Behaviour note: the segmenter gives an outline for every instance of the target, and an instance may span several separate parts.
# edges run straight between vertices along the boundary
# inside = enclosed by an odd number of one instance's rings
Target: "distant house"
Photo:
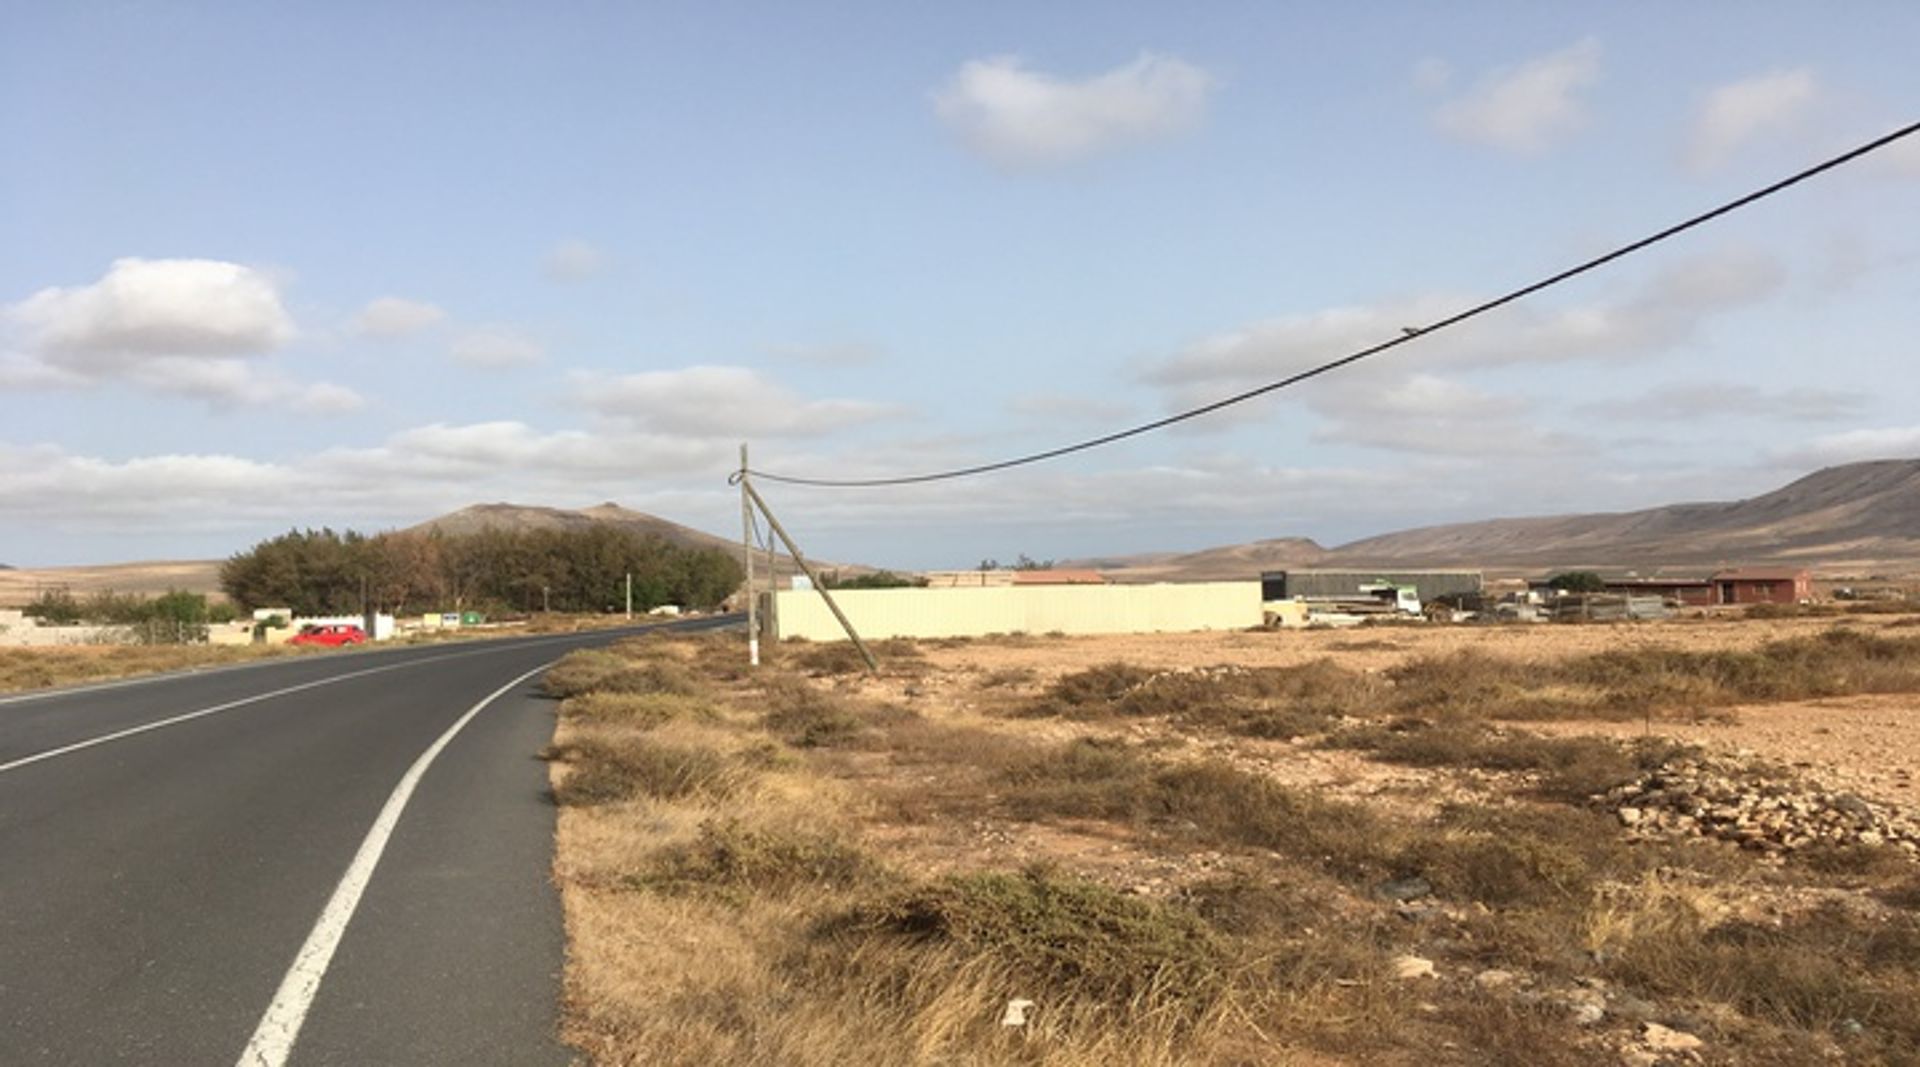
[[[1813,598],[1810,572],[1805,569],[1778,567],[1746,567],[1718,571],[1711,579],[1717,594],[1717,602],[1723,604],[1795,603]]]
[[[1702,577],[1622,577],[1603,579],[1603,592],[1632,596],[1654,596],[1686,606],[1709,606],[1718,603],[1716,588],[1711,579]]]
[[[1692,607],[1770,603],[1793,603],[1812,598],[1811,576],[1807,570],[1781,567],[1741,567],[1721,570],[1709,576],[1602,576],[1603,592],[1628,596],[1658,596],[1669,602]],[[1539,589],[1547,588],[1545,579],[1530,584]]]

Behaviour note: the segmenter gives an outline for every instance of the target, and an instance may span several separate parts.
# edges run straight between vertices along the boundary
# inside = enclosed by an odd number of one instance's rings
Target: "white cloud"
[[[366,407],[366,399],[352,389],[337,384],[321,382],[299,387],[291,396],[291,406],[305,412],[322,415],[350,414]]]
[[[607,258],[603,252],[588,242],[578,239],[570,239],[561,242],[552,248],[543,259],[543,270],[547,277],[553,280],[567,282],[584,280],[602,272],[607,266]]]
[[[295,330],[273,282],[266,275],[243,265],[212,260],[123,258],[115,261],[101,280],[85,286],[44,289],[7,309],[7,317],[26,330],[28,347],[47,362],[77,370],[111,368],[151,356],[233,357],[269,353],[291,339]]]
[[[191,398],[223,411],[255,405],[329,416],[356,409],[365,402],[348,388],[328,383],[300,384],[262,366],[258,360],[293,338],[294,327],[281,302],[276,284],[266,274],[240,264],[194,259],[147,260],[117,259],[100,281],[81,287],[45,289],[6,309],[5,317],[21,334],[23,351],[0,357],[0,386],[17,389],[84,388],[120,383],[151,392]]]
[[[1778,457],[1782,462],[1805,466],[1830,465],[1868,460],[1913,458],[1920,455],[1920,425],[1902,427],[1866,428],[1819,436],[1800,446],[1780,452]]]
[[[1598,40],[1587,38],[1570,47],[1514,66],[1499,68],[1483,76],[1470,91],[1442,105],[1435,113],[1435,122],[1442,131],[1457,138],[1514,152],[1533,153],[1545,149],[1552,141],[1580,127],[1587,117],[1578,95],[1599,79],[1601,50]]]
[[[694,366],[678,370],[648,372],[619,376],[576,374],[580,402],[591,411],[655,433],[733,440],[750,438],[817,435],[883,419],[900,413],[894,406],[851,400],[807,400],[751,369],[734,366]]]
[[[417,522],[439,512],[484,500],[556,503],[636,498],[664,483],[721,487],[736,458],[731,444],[631,433],[543,432],[516,421],[433,425],[402,430],[375,446],[307,451],[285,462],[265,462],[224,453],[166,454],[115,459],[73,453],[58,445],[18,446],[0,442],[0,521],[35,521],[57,529],[114,528],[138,521],[148,538],[188,528],[228,529],[261,525]]]
[[[1630,396],[1583,405],[1585,411],[1609,417],[1627,419],[1696,421],[1705,418],[1756,418],[1770,420],[1821,421],[1845,418],[1860,413],[1868,400],[1863,394],[1816,387],[1802,387],[1770,391],[1734,382],[1673,383]]]
[[[354,319],[352,326],[355,332],[365,336],[380,338],[395,338],[413,335],[437,325],[447,318],[445,311],[434,304],[393,297],[381,297],[369,302]]]
[[[1348,378],[1369,368],[1477,367],[1519,363],[1644,357],[1691,339],[1710,317],[1754,302],[1778,290],[1786,273],[1772,258],[1752,252],[1728,251],[1681,261],[1657,273],[1622,298],[1546,311],[1527,305],[1512,306],[1408,344],[1339,375]],[[1178,404],[1222,390],[1276,380],[1421,327],[1478,302],[1479,297],[1429,295],[1362,307],[1340,307],[1268,320],[1199,340],[1148,371],[1147,380],[1168,388]]]
[[[467,332],[455,340],[450,348],[450,355],[457,362],[468,366],[491,369],[501,369],[537,363],[545,357],[545,349],[541,344],[509,328],[497,326],[486,326]]]
[[[1688,165],[1699,172],[1717,167],[1748,142],[1766,133],[1792,127],[1801,120],[1821,92],[1812,72],[1807,67],[1773,72],[1718,87],[1707,94],[1694,119],[1686,154]]]
[[[967,62],[935,96],[936,114],[975,151],[1007,167],[1030,167],[1062,164],[1129,145],[1176,135],[1199,124],[1216,80],[1204,69],[1176,58],[1144,53],[1132,62],[1079,81],[1027,69],[1018,57],[1005,56]]]

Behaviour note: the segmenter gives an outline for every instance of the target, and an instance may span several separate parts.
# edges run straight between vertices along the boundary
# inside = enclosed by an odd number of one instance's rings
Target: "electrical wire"
[[[873,478],[835,478],[792,476],[743,467],[730,475],[728,484],[736,484],[745,476],[796,486],[851,488],[898,486],[954,479],[1010,469],[1105,446],[1216,412],[1260,397],[1350,365],[1462,323],[1667,240],[1883,148],[1920,131],[1920,121],[1901,128],[1730,201],[1566,269],[1460,311],[1422,327],[1406,327],[1400,335],[1280,379],[1158,419],[1074,443],[995,462],[916,475]]]

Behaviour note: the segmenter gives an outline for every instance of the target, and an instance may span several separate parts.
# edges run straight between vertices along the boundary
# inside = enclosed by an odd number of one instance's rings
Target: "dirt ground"
[[[1229,664],[1243,667],[1294,666],[1326,658],[1357,670],[1383,671],[1418,658],[1471,650],[1518,661],[1552,660],[1609,650],[1662,647],[1693,651],[1752,649],[1776,640],[1825,632],[1840,621],[1830,617],[1750,621],[1726,616],[1611,625],[1457,626],[1427,625],[1331,630],[1054,637],[1016,637],[918,645],[933,671],[911,682],[886,679],[851,683],[869,695],[966,713],[993,697],[979,682],[1001,672],[1018,689],[1032,691],[1065,674],[1099,663],[1122,661],[1153,669],[1181,670]],[[1796,702],[1718,708],[1694,721],[1672,718],[1653,719],[1651,732],[1726,754],[1747,754],[1794,767],[1827,785],[1904,807],[1920,806],[1920,696],[1864,695]],[[1219,755],[1254,765],[1283,781],[1370,795],[1417,792],[1432,781],[1428,775],[1382,765],[1352,752],[1242,739],[1218,743]],[[1558,735],[1640,736],[1650,729],[1643,721],[1528,722],[1527,729]],[[1910,633],[1900,618],[1856,617],[1844,623],[1868,632]]]

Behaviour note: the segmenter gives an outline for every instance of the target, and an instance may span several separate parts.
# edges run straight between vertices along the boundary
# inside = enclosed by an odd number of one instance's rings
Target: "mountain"
[[[1264,570],[1319,566],[1328,551],[1308,538],[1276,538],[1185,553],[1165,552],[1059,561],[1056,565],[1061,568],[1098,570],[1117,580],[1126,582],[1227,580],[1247,577]]]
[[[1823,469],[1766,494],[1734,502],[1677,504],[1629,512],[1492,520],[1420,528],[1355,541],[1332,550],[1330,558],[1341,565],[1458,565],[1525,567],[1607,566],[1644,568],[1766,562],[1846,569],[1920,565],[1920,460],[1890,460],[1858,463]]]
[[[516,532],[549,529],[580,529],[599,524],[613,524],[646,536],[656,536],[686,547],[739,549],[739,544],[662,518],[607,502],[590,508],[568,509],[500,503],[477,504],[421,522],[405,532],[437,532],[450,536],[464,536],[490,528]]]
[[[1629,512],[1500,519],[1431,526],[1371,537],[1327,549],[1301,539],[1268,540],[1186,554],[1161,553],[1071,564],[1106,569],[1116,580],[1188,580],[1247,576],[1260,570],[1293,567],[1450,567],[1529,572],[1576,568],[1695,571],[1727,564],[1768,563],[1805,566],[1830,572],[1920,572],[1920,459],[1863,462],[1822,469],[1766,494],[1733,502],[1676,504]]]

